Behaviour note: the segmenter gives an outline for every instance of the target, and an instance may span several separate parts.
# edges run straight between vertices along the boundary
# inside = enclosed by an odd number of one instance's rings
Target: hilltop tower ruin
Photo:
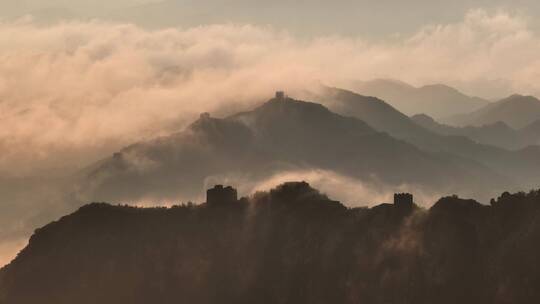
[[[284,101],[287,97],[284,91],[277,91],[275,95],[275,99],[282,101]]]
[[[210,205],[217,205],[238,202],[237,190],[230,186],[225,187],[222,185],[216,185],[215,187],[207,190],[207,198],[206,202]]]
[[[412,209],[414,204],[413,199],[413,195],[409,193],[398,193],[394,194],[394,206],[400,209],[408,210]]]

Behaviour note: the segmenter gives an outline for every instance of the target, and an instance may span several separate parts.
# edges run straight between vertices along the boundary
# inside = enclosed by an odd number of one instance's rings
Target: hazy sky
[[[407,1],[385,0],[372,1],[360,0],[309,0],[292,1],[276,0],[272,1],[250,0],[215,0],[211,1],[177,0],[50,0],[1,0],[0,5],[0,13],[5,18],[12,18],[29,14],[40,20],[46,20],[99,18],[103,20],[130,21],[141,25],[154,27],[167,26],[193,26],[214,23],[248,23],[258,25],[271,25],[277,28],[283,28],[295,34],[304,35],[336,34],[345,35],[360,35],[378,38],[385,38],[397,34],[408,34],[427,24],[435,24],[455,22],[461,19],[471,9],[481,8],[489,11],[504,10],[527,15],[531,18],[530,23],[532,27],[539,28],[540,2],[535,0],[458,0],[450,1],[428,0],[411,0]]]

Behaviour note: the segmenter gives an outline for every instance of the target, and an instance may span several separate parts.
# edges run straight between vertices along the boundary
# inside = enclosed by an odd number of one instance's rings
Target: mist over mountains
[[[503,122],[512,127],[518,129],[525,128],[529,125],[534,123],[540,120],[540,100],[533,96],[513,95],[509,97],[488,105],[470,113],[466,113],[447,118],[445,121],[453,125],[464,126],[468,125],[479,126],[491,124],[499,122]]]
[[[28,245],[13,262],[0,270],[0,303],[105,303],[176,303],[183,300],[192,303],[515,303],[536,303],[540,298],[538,289],[540,268],[536,261],[540,250],[537,240],[540,235],[540,191],[512,194],[504,193],[489,206],[456,197],[441,198],[429,209],[419,208],[408,195],[397,195],[393,204],[384,204],[371,208],[348,208],[314,189],[304,182],[291,182],[240,200],[228,194],[231,189],[214,188],[215,193],[202,205],[185,204],[166,208],[139,208],[96,203],[84,206],[77,211],[36,231]]]
[[[279,174],[312,171],[331,172],[372,188],[385,192],[389,189],[415,190],[430,196],[456,193],[486,201],[501,191],[534,188],[540,181],[538,176],[540,149],[527,146],[533,143],[532,139],[518,146],[518,150],[508,150],[477,139],[466,132],[444,132],[431,126],[419,124],[380,99],[362,96],[350,91],[323,86],[311,91],[303,91],[302,95],[327,105],[329,109],[319,104],[286,98],[273,98],[252,110],[217,119],[206,113],[181,132],[134,144],[81,172],[77,197],[83,201],[126,201],[173,200],[181,195],[184,200],[198,200],[205,187],[212,183],[236,183],[244,185],[243,193],[250,193],[269,180],[279,180]],[[526,135],[518,136],[517,131],[508,136],[515,141],[525,140]],[[367,195],[360,200],[367,201],[372,198]]]
[[[453,136],[441,135],[421,127],[414,123],[411,119],[400,113],[384,102],[375,98],[367,98],[349,91],[337,89],[328,89],[318,98],[328,103],[330,107],[343,114],[356,116],[360,118],[397,138],[404,140],[424,150],[439,153],[446,153],[472,160],[494,169],[498,172],[503,172],[524,185],[534,186],[537,182],[534,171],[527,169],[527,165],[538,166],[536,148],[525,148],[515,151],[511,151],[489,145],[476,143],[468,137],[462,136]]]
[[[540,144],[540,140],[538,130],[538,125],[540,125],[540,120],[522,129],[513,129],[505,123],[501,121],[491,124],[479,126],[474,126],[458,127],[442,124],[436,121],[430,116],[423,114],[418,114],[410,118],[423,127],[436,133],[443,135],[465,136],[479,143],[490,145],[513,150],[523,148],[532,145],[536,145]]]
[[[487,100],[477,97],[470,97],[449,86],[441,84],[426,85],[421,87],[415,87],[406,83],[396,80],[379,79],[375,80],[357,83],[352,87],[354,91],[364,95],[375,96],[386,101],[403,113],[407,115],[413,115],[423,113],[427,114],[435,118],[440,119],[459,114],[468,113],[481,108],[489,103]]]
[[[325,1],[197,0],[0,0],[0,303],[181,303],[538,303],[538,190],[540,183],[540,12],[539,1],[525,0],[388,1],[348,0]]]
[[[349,177],[377,188],[399,188],[405,186],[429,193],[461,193],[489,199],[495,191],[510,187],[513,176],[506,176],[478,161],[436,149],[424,150],[410,142],[395,139],[391,133],[382,133],[359,119],[336,114],[319,104],[295,100],[291,98],[274,98],[251,111],[237,114],[221,119],[204,114],[184,131],[173,135],[133,145],[121,151],[91,170],[82,184],[89,186],[80,190],[90,200],[106,201],[139,200],[146,198],[173,198],[181,193],[187,195],[186,199],[194,199],[210,181],[225,182],[257,181],[261,182],[282,171],[325,170]],[[409,118],[390,108],[390,115],[400,115],[415,130],[441,141],[444,137],[432,134],[413,123]],[[521,158],[532,171],[535,167],[533,163]],[[369,100],[384,108],[388,107],[381,101]],[[508,157],[513,157],[512,152],[500,151]],[[523,173],[527,170],[515,167],[513,172],[519,171]],[[162,193],[153,193],[156,188]],[[521,174],[528,177],[533,173]],[[372,112],[364,111],[370,117]]]
[[[26,206],[40,200],[44,209],[37,210],[35,215],[23,218],[22,224],[6,231],[6,238],[24,234],[34,227],[42,225],[56,216],[70,211],[87,202],[94,201],[123,202],[145,206],[154,202],[162,202],[167,205],[179,201],[200,201],[203,191],[212,184],[221,183],[238,185],[242,195],[266,189],[288,180],[308,180],[328,193],[345,201],[350,206],[359,206],[388,198],[393,191],[409,191],[417,193],[418,202],[429,202],[441,196],[455,194],[478,199],[484,202],[502,192],[531,189],[539,185],[540,150],[534,146],[538,133],[534,125],[517,131],[499,122],[492,127],[471,127],[461,128],[443,125],[432,119],[417,116],[410,118],[379,98],[360,95],[351,91],[319,85],[294,92],[309,102],[290,98],[273,98],[248,110],[221,118],[205,113],[181,131],[172,134],[134,143],[68,177],[49,182],[47,192],[36,186],[36,196],[26,195],[7,186],[16,183],[7,180],[5,184],[12,194],[12,205]]]
[[[269,27],[243,23],[205,24],[199,27],[150,29],[132,24],[99,20],[74,20],[44,25],[29,19],[0,22],[1,110],[4,127],[0,132],[0,144],[4,152],[0,157],[0,170],[3,174],[19,176],[61,174],[74,171],[129,144],[163,134],[169,134],[186,126],[201,112],[227,110],[234,104],[244,106],[220,115],[229,115],[263,100],[277,87],[292,91],[314,80],[340,87],[355,89],[350,84],[362,79],[385,78],[400,79],[417,86],[440,83],[452,85],[473,95],[493,97],[506,96],[514,92],[539,95],[538,82],[534,74],[538,51],[538,38],[525,17],[511,12],[478,9],[462,14],[458,21],[425,24],[413,33],[383,41],[362,37],[320,36],[313,38],[303,38]],[[45,2],[33,1],[1,4],[21,8],[33,6],[73,6],[102,8],[129,3],[57,0]],[[513,65],[499,65],[510,60]]]
[[[532,189],[539,183],[540,147],[532,146],[511,150],[481,142],[469,132],[448,132],[452,131],[484,129],[476,127],[459,128],[443,125],[424,115],[410,118],[382,100],[333,87],[320,86],[299,92],[309,102],[279,95],[249,110],[220,118],[204,113],[183,131],[132,144],[65,179],[43,184],[38,180],[32,182],[45,188],[47,192],[34,188],[33,196],[9,196],[14,205],[30,200],[42,202],[49,209],[21,222],[26,226],[6,231],[2,237],[10,238],[91,201],[121,202],[142,206],[163,202],[199,201],[205,189],[219,183],[238,185],[241,193],[249,194],[275,186],[285,181],[307,179],[322,187],[334,197],[343,197],[348,207],[373,205],[385,200],[392,191],[409,191],[418,194],[418,204],[429,204],[439,196],[457,194],[481,199],[484,203],[506,190]],[[302,257],[290,263],[280,254],[271,263],[263,257],[254,264],[240,265],[203,253],[216,242],[208,234],[192,236],[170,234],[151,243],[142,231],[134,233],[142,239],[125,239],[125,230],[152,227],[152,231],[175,227],[174,221],[183,222],[188,213],[197,212],[219,231],[231,231],[226,245],[219,246],[242,248],[243,236],[237,241],[235,231],[244,231],[245,227],[221,227],[225,218],[240,223],[252,205],[244,202],[228,211],[208,211],[193,204],[175,209],[169,219],[167,208],[147,212],[138,209],[93,205],[83,208],[72,216],[83,214],[87,228],[61,228],[76,233],[50,238],[41,236],[50,226],[38,231],[16,260],[0,272],[0,298],[32,303],[37,295],[58,303],[67,303],[82,296],[89,301],[117,301],[129,294],[132,302],[156,300],[173,301],[181,294],[195,302],[210,303],[223,296],[228,301],[251,301],[263,291],[270,296],[305,301],[305,297],[348,301],[343,296],[366,297],[375,303],[396,301],[404,291],[396,287],[395,294],[381,300],[381,292],[371,285],[360,296],[348,288],[343,269],[356,269],[348,262],[344,265],[331,265],[335,259],[350,259],[351,248],[329,254],[327,263],[335,272],[331,285],[327,276],[297,270]],[[501,216],[511,210],[519,210],[512,222],[527,225],[527,239],[519,239],[526,226],[515,226],[509,235],[495,241],[485,234],[477,237],[502,244],[509,238],[524,248],[535,235],[536,194],[503,195],[505,201],[528,201],[525,205],[502,204],[505,208],[486,207],[476,202],[450,198],[440,200],[418,224],[414,216],[386,204],[370,209],[350,209],[331,201],[305,185],[289,184],[271,192],[276,197],[267,199],[284,207],[292,200],[304,201],[292,215],[287,206],[279,216],[299,216],[311,227],[319,216],[327,220],[335,211],[336,221],[327,223],[341,228],[331,232],[319,225],[321,236],[334,237],[343,233],[343,247],[357,243],[349,236],[356,222],[365,231],[384,229],[388,238],[376,235],[364,257],[377,264],[376,252],[380,250],[373,242],[398,242],[391,236],[409,238],[408,222],[415,222],[415,234],[425,235],[428,225],[441,220],[444,224],[430,239],[453,238],[458,233],[458,240],[430,247],[434,254],[433,269],[424,265],[424,256],[414,248],[414,259],[404,258],[402,250],[388,257],[388,261],[366,272],[358,282],[374,276],[383,281],[377,288],[403,286],[404,275],[415,279],[424,288],[438,288],[439,293],[427,294],[417,289],[409,295],[417,301],[432,301],[443,292],[446,299],[456,300],[455,289],[466,288],[456,278],[463,274],[455,269],[469,269],[471,278],[488,275],[498,281],[491,273],[493,265],[515,265],[513,258],[488,262],[479,268],[471,268],[471,263],[476,263],[464,249],[478,243],[469,233],[475,229],[493,230],[493,221],[507,221],[484,210],[493,210]],[[484,285],[471,281],[464,301],[473,299],[477,302],[519,298],[519,292],[528,292],[525,298],[533,296],[529,285],[518,287],[514,281],[494,282]],[[258,268],[273,263],[300,278],[308,276],[322,284],[329,284],[331,292],[322,294],[296,280],[284,282],[283,288],[303,288],[307,293],[296,294],[272,289],[262,283],[282,275]],[[218,277],[205,273],[198,284],[178,290],[171,287],[202,270],[193,258],[199,255],[205,256],[204,265]],[[176,269],[159,264],[179,254],[166,243],[179,236],[187,248],[199,248],[184,254]],[[36,269],[52,273],[52,269],[42,269],[50,258],[66,260],[68,272],[55,272],[58,277],[45,276],[27,277]],[[73,275],[68,271],[80,271],[83,275],[75,286],[66,283],[70,291],[62,293],[43,282],[64,280]],[[244,278],[246,283],[218,286],[226,277],[243,275],[230,269],[248,267],[251,274]],[[437,255],[449,250],[457,260],[442,274],[434,274],[446,257]],[[95,241],[81,235],[107,232],[117,230],[110,242],[121,244],[117,247],[99,237]],[[516,277],[532,275],[522,264],[516,271],[504,266],[498,271]],[[142,293],[131,292],[144,278],[155,276],[155,281]],[[487,225],[456,232],[447,227],[462,226],[465,213],[473,217],[465,225]],[[268,245],[253,243],[242,260],[249,260]],[[385,267],[394,268],[398,262],[399,275],[389,283],[384,279]],[[138,253],[133,244],[141,242],[155,249],[155,254]],[[294,233],[293,239],[283,242],[322,242],[320,246],[331,240],[310,240]],[[508,252],[505,245],[494,245],[480,250]],[[495,299],[490,284],[511,284],[499,290]],[[137,271],[138,260],[159,259]],[[77,243],[85,238],[96,251],[86,250]],[[57,245],[59,238],[71,241],[74,247]],[[98,298],[85,295],[96,288],[102,292]],[[508,138],[522,133],[499,122],[510,131]],[[523,134],[537,134],[533,123]],[[111,284],[104,276],[126,283],[122,285]],[[6,184],[11,185],[31,185],[30,180]],[[116,277],[113,273],[131,274],[131,279]],[[105,282],[82,288],[81,282]],[[274,228],[274,215],[263,215],[272,218],[267,224]],[[122,250],[133,252],[138,258],[119,258],[131,256]],[[312,209],[312,200],[325,203]],[[102,232],[94,231],[97,218]],[[84,258],[89,252],[94,252],[92,260]],[[189,271],[184,262],[197,266]],[[314,257],[313,264],[318,266],[322,261]],[[25,288],[32,288],[32,293],[24,295]],[[442,215],[434,216],[441,207],[444,211]],[[141,215],[130,220],[132,212]],[[255,286],[252,294],[244,291]],[[104,270],[102,263],[113,267]],[[257,225],[265,225],[256,218]]]
[[[243,184],[242,193],[250,193],[270,180],[278,181],[281,174],[302,176],[302,172],[319,171],[338,175],[364,186],[386,192],[390,189],[415,190],[429,197],[454,193],[487,201],[499,192],[533,188],[540,182],[537,172],[540,168],[540,149],[531,145],[533,140],[511,150],[481,141],[465,132],[446,133],[431,126],[422,126],[380,99],[362,96],[350,91],[328,87],[321,87],[312,91],[303,91],[303,95],[326,105],[286,98],[273,98],[252,110],[217,119],[206,113],[181,132],[132,145],[84,171],[77,194],[85,201],[130,201],[173,200],[181,195],[184,200],[198,200],[204,189],[212,183],[224,183]],[[358,197],[363,201],[369,201],[372,196]],[[514,140],[519,141],[523,138],[516,134]]]

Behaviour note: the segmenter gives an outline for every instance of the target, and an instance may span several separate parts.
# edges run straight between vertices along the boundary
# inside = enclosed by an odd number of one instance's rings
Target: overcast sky
[[[215,0],[211,1],[175,0],[47,0],[0,0],[0,14],[5,20],[32,14],[36,20],[47,21],[54,21],[66,19],[79,19],[98,18],[103,20],[126,21],[153,28],[169,26],[180,26],[187,27],[218,23],[248,23],[256,25],[270,25],[279,29],[285,29],[296,35],[360,35],[365,38],[389,38],[399,34],[408,34],[427,24],[442,24],[456,22],[462,19],[466,12],[472,9],[481,8],[487,11],[503,10],[528,16],[531,27],[537,30],[540,25],[540,1],[534,0],[459,0],[449,1],[427,0],[411,0],[407,1],[385,0],[372,1],[360,0],[309,0],[292,1],[276,0]]]

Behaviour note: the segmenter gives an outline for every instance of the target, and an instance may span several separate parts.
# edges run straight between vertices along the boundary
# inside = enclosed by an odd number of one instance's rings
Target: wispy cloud
[[[441,82],[460,85],[471,93],[501,95],[516,91],[540,95],[540,38],[528,28],[523,18],[501,12],[490,15],[480,9],[468,13],[461,23],[427,26],[413,35],[393,42],[375,43],[358,38],[328,37],[298,39],[284,32],[246,25],[217,25],[186,29],[145,30],[133,25],[96,22],[73,22],[44,27],[25,21],[0,24],[0,117],[3,126],[0,131],[0,170],[10,173],[31,171],[39,167],[58,167],[70,160],[72,165],[90,161],[123,145],[148,137],[178,129],[200,112],[222,110],[227,103],[243,104],[263,100],[276,88],[297,89],[312,81],[322,81],[330,84],[345,85],[350,80],[390,77],[404,80],[415,84]]]
[[[173,28],[158,30],[143,29],[133,25],[98,22],[70,22],[47,26],[41,26],[25,20],[0,24],[0,172],[4,175],[32,175],[43,169],[64,169],[84,166],[132,142],[179,130],[201,112],[209,111],[225,114],[264,100],[278,87],[292,91],[317,81],[345,87],[349,81],[386,77],[396,78],[415,84],[441,82],[457,85],[470,93],[495,96],[518,92],[540,95],[540,37],[529,28],[525,18],[503,12],[489,14],[482,10],[473,10],[459,23],[426,26],[413,35],[384,42],[375,42],[360,38],[338,37],[299,38],[273,28],[231,24],[205,26],[188,29]],[[348,202],[369,203],[389,200],[389,192],[359,188],[358,183],[326,172],[289,172],[258,185],[253,185],[253,189],[263,189],[286,179],[307,179],[335,198]],[[0,200],[1,214],[14,205]]]

